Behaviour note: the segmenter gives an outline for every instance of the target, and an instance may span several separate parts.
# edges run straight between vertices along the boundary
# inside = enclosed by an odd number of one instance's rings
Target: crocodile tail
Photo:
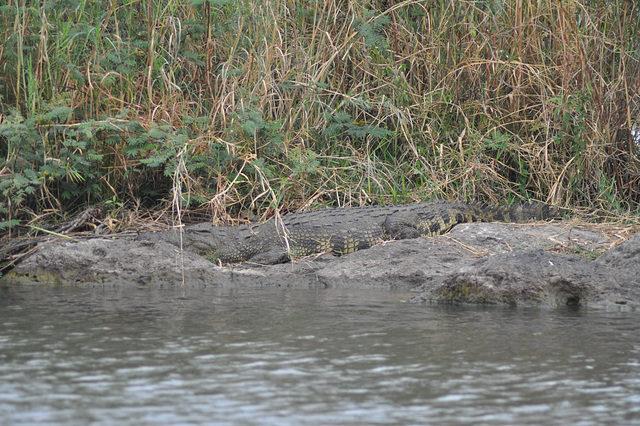
[[[542,220],[558,218],[569,212],[567,210],[547,204],[533,201],[529,201],[524,203],[508,206],[483,205],[481,209],[486,220],[510,222],[526,222],[532,220]]]

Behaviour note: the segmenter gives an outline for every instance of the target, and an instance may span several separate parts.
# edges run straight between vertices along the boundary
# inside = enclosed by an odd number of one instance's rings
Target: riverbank
[[[634,310],[640,308],[640,264],[640,237],[636,230],[607,225],[597,225],[569,221],[560,223],[507,224],[491,223],[460,224],[446,235],[389,242],[340,257],[326,254],[271,266],[243,265],[219,267],[203,257],[173,245],[170,232],[152,241],[130,237],[78,239],[74,241],[56,241],[45,245],[13,269],[0,283],[6,285],[154,286],[193,286],[256,287],[272,286],[306,288],[326,287],[359,289],[384,288],[402,288],[416,293],[411,301],[421,303],[473,303],[518,306],[582,306]]]

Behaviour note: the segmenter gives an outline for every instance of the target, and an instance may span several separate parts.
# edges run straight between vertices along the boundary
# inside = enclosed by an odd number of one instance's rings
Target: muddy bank
[[[18,284],[61,285],[76,284],[100,286],[180,286],[184,282],[184,286],[259,286],[369,288],[401,288],[415,291],[414,302],[479,303],[524,306],[583,306],[640,309],[640,234],[612,248],[620,239],[604,228],[574,226],[568,223],[518,225],[491,223],[460,224],[444,236],[387,242],[343,257],[335,257],[327,254],[272,266],[241,265],[223,268],[190,251],[179,249],[177,234],[170,232],[134,238],[95,238],[86,240],[53,242],[43,247],[16,267],[0,283],[13,285]],[[590,260],[590,255],[604,252],[595,260]],[[189,241],[183,240],[183,246],[189,247]],[[201,239],[203,225],[198,225]]]

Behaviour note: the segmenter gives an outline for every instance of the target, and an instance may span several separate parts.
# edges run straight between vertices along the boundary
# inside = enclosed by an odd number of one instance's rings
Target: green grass
[[[1,7],[0,24],[0,230],[51,212],[60,216],[105,199],[118,208],[201,209],[223,221],[247,211],[258,217],[315,206],[405,202],[444,197],[504,203],[532,198],[566,206],[582,206],[615,215],[637,215],[640,201],[638,136],[630,131],[640,118],[640,8],[636,1],[607,2],[564,0],[523,1],[328,2],[297,0],[190,1],[160,0],[119,1],[49,0],[40,7],[15,1]]]

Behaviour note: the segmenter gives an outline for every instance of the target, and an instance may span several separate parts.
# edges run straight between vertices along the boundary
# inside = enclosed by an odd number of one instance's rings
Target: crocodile
[[[402,205],[329,208],[285,214],[258,225],[245,225],[236,227],[216,226],[206,223],[185,228],[181,236],[174,233],[173,237],[160,236],[149,233],[141,234],[138,238],[144,240],[166,240],[202,255],[217,263],[228,264],[247,262],[259,264],[270,264],[283,263],[295,258],[328,252],[338,256],[368,248],[382,241],[406,239],[444,234],[457,224],[486,221],[522,222],[555,218],[562,216],[566,210],[542,203],[528,202],[511,206],[502,206],[441,200]]]

